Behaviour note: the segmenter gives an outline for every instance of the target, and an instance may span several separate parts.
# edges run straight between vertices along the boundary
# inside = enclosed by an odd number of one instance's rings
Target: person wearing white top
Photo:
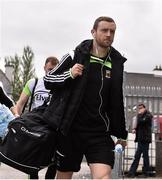
[[[30,79],[26,84],[14,108],[17,115],[18,116],[20,116],[22,113],[24,107],[29,98],[32,94],[32,91],[34,95],[32,103],[31,108],[32,109],[42,105],[47,98],[48,98],[49,94],[49,90],[46,89],[44,85],[43,77],[39,78],[38,79],[38,80],[34,90],[34,93],[33,90],[35,83],[35,79]],[[45,74],[46,74],[56,66],[59,62],[57,58],[55,57],[48,57],[45,62],[44,68]],[[53,165],[49,166],[45,175],[45,179],[54,179],[55,175],[55,167],[56,166]],[[31,179],[38,179],[38,173],[33,173],[35,174],[30,174],[29,177]]]

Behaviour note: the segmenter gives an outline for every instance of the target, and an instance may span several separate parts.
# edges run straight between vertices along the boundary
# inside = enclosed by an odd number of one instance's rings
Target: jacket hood
[[[116,58],[121,59],[123,63],[127,60],[126,58],[119,53],[120,52],[115,49],[115,48],[111,46],[111,51],[114,52],[114,53],[116,57]],[[110,55],[111,57],[111,54]]]
[[[85,40],[80,43],[76,48],[76,49],[74,50],[79,51],[84,54],[89,54],[93,44],[93,40],[91,39],[87,40]]]
[[[153,117],[150,111],[146,110],[143,115],[146,115],[150,117],[150,118],[154,118]]]

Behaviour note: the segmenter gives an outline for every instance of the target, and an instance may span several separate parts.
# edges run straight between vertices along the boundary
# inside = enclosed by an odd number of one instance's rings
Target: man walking
[[[45,113],[44,116],[53,128],[57,129],[59,133],[58,146],[56,153],[57,169],[58,169],[57,178],[60,179],[67,179],[72,178],[72,174],[79,171],[83,156],[85,156],[91,171],[92,178],[97,179],[106,179],[110,178],[111,172],[114,162],[114,142],[111,137],[112,134],[118,138],[118,143],[121,143],[124,147],[126,144],[127,132],[125,126],[122,83],[123,83],[123,64],[126,60],[120,53],[111,46],[113,42],[116,28],[116,24],[112,18],[103,16],[96,19],[96,20],[91,31],[93,38],[92,40],[86,40],[76,47],[74,51],[70,54],[65,55],[56,69],[48,73],[44,78],[46,88],[54,91],[50,104]]]

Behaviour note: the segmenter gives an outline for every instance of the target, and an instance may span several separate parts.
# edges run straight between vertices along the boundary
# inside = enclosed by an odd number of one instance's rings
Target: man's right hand
[[[132,133],[135,134],[136,132],[136,130],[134,129],[132,129]]]
[[[81,76],[83,72],[84,66],[81,64],[76,63],[71,69],[71,73],[74,79],[75,78],[78,76]]]

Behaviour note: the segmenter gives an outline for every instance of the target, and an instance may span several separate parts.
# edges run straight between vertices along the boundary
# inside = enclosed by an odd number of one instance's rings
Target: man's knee
[[[66,172],[57,171],[57,174],[56,179],[71,179],[73,174],[74,173],[70,171]]]
[[[111,166],[105,164],[95,163],[94,164],[90,164],[90,168],[92,177],[94,179],[110,179],[111,177]]]

